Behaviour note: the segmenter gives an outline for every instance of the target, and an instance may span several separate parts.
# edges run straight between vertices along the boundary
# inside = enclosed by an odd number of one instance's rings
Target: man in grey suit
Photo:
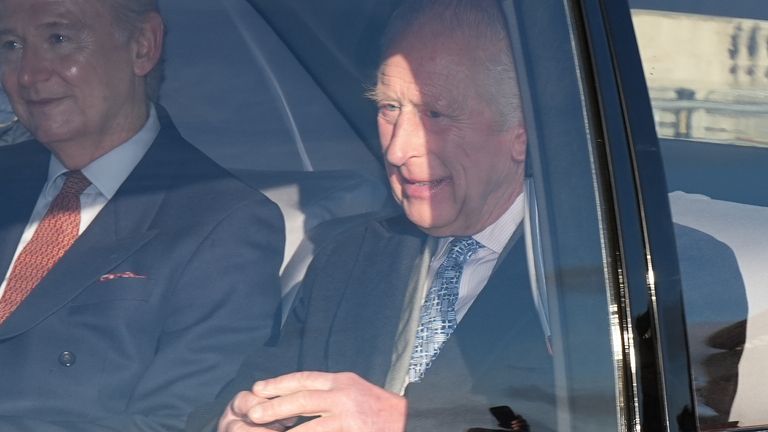
[[[260,193],[239,182],[182,137],[163,108],[149,101],[156,92],[164,30],[155,0],[0,0],[0,77],[18,118],[36,139],[0,148],[0,333],[0,430],[7,432],[179,431],[190,409],[211,398],[235,372],[246,352],[267,341],[279,301],[278,273],[284,237],[280,209]]]
[[[302,416],[301,431],[404,431],[407,422],[409,430],[422,431],[512,428],[525,431],[528,422],[536,431],[554,430],[554,392],[551,355],[531,292],[520,226],[523,218],[526,139],[515,70],[502,13],[494,0],[409,1],[394,15],[385,38],[385,53],[371,97],[379,107],[378,126],[390,186],[405,215],[364,223],[340,235],[316,254],[273,358],[260,353],[245,362],[240,374],[219,398],[227,401],[236,390],[253,386],[235,397],[217,423],[221,432],[278,430]],[[218,407],[200,411],[191,417],[189,429],[197,429]],[[322,371],[293,373],[263,380],[289,370]],[[498,313],[501,304],[507,313]]]

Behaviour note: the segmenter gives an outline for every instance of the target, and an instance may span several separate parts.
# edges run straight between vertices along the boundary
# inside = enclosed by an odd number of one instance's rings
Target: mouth
[[[31,108],[43,108],[52,105],[61,101],[65,99],[64,97],[49,97],[45,98],[25,99],[24,101],[27,106]]]
[[[443,177],[438,179],[428,180],[414,180],[401,177],[404,194],[410,197],[426,197],[436,193],[452,182],[450,177]]]
[[[443,184],[449,181],[449,179],[447,178],[441,178],[441,179],[425,181],[410,181],[406,180],[406,183],[414,185],[420,187],[432,187],[430,188],[438,187]]]

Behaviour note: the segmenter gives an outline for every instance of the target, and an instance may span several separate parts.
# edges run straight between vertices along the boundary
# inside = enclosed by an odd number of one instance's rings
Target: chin
[[[406,217],[423,231],[430,235],[439,237],[452,235],[449,233],[445,233],[448,222],[435,219],[432,212],[417,212],[405,210]]]
[[[57,126],[52,123],[48,123],[43,127],[39,127],[29,131],[40,143],[52,143],[66,141],[70,139],[74,134],[71,127],[73,125]]]
[[[44,131],[37,130],[35,131],[29,132],[34,136],[36,140],[45,145],[52,143],[60,142],[65,140],[65,138],[62,134],[58,133],[52,133],[48,131]]]

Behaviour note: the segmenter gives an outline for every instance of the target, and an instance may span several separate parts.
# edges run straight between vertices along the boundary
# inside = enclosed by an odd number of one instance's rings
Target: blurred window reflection
[[[764,264],[768,259],[768,196],[765,192],[766,178],[765,167],[768,162],[768,21],[764,20],[764,6],[749,0],[728,2],[727,7],[707,1],[696,3],[681,1],[661,3],[651,0],[632,0],[633,18],[664,161],[673,217],[676,224],[694,384],[696,391],[699,423],[702,430],[768,425],[764,389],[768,384],[768,375],[763,366],[768,358],[768,325],[764,316],[768,310],[768,272]],[[717,240],[705,246],[687,240],[692,232],[698,232]]]
[[[0,86],[0,146],[12,144],[23,141],[30,138],[30,136],[26,130],[21,126],[16,117],[3,89]]]

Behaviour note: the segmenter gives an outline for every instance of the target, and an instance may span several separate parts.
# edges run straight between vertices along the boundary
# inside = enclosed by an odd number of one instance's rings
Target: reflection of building
[[[659,136],[760,146],[765,149],[720,148],[721,154],[755,154],[768,151],[768,21],[639,10],[635,10],[633,19]],[[768,258],[766,221],[768,217],[768,208],[749,202],[735,202],[693,194],[675,192],[669,196],[673,217],[677,223],[709,233],[732,248],[738,262],[746,290],[749,314],[746,325],[746,340],[739,363],[738,383],[729,419],[738,422],[740,427],[768,424],[765,390],[768,386],[768,373],[764,370],[768,359],[768,277],[765,264]],[[751,176],[735,176],[744,164],[734,164],[725,170],[703,174],[726,187],[735,190],[764,188],[765,171],[758,165],[747,168]],[[723,381],[711,394],[701,393],[696,396],[706,400],[734,390]],[[699,162],[694,145],[690,145],[687,161],[694,167]],[[694,369],[694,380],[717,375],[708,369],[704,372]],[[692,359],[702,355],[701,351],[714,345],[703,347],[691,346]],[[697,330],[689,318],[689,334],[695,336]],[[732,352],[739,344],[732,344],[726,352]],[[700,410],[698,414],[704,417],[711,413]],[[736,178],[752,180],[740,183]]]
[[[633,19],[649,88],[654,107],[658,133],[662,136],[733,142],[744,144],[768,145],[768,22],[763,21],[654,11],[634,10]]]

